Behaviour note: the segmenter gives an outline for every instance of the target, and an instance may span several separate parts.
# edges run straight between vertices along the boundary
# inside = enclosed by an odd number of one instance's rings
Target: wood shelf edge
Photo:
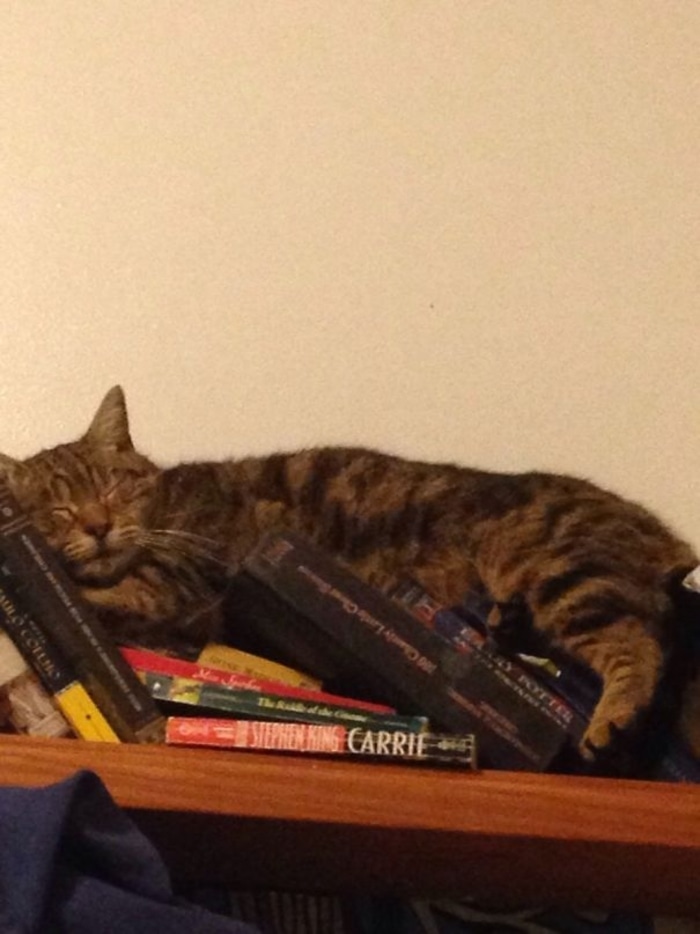
[[[700,786],[501,772],[461,773],[422,768],[303,757],[150,746],[114,745],[0,736],[0,785],[41,785],[57,781],[84,767],[98,773],[116,801],[130,812],[159,847],[175,875],[215,879],[241,887],[340,890],[421,895],[476,895],[636,908],[700,914]]]

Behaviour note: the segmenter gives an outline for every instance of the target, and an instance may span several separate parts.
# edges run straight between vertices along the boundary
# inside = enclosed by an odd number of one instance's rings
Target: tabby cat
[[[187,463],[162,470],[135,449],[131,441],[123,392],[116,386],[105,397],[84,437],[17,462],[3,455],[0,465],[15,493],[89,599],[121,640],[174,649],[203,642],[218,631],[217,605],[228,574],[265,531],[280,525],[298,530],[337,555],[367,581],[382,585],[410,576],[446,605],[457,604],[468,589],[481,588],[496,600],[488,623],[494,633],[514,616],[501,610],[520,604],[531,631],[550,645],[588,665],[602,678],[603,692],[580,746],[583,757],[593,760],[624,732],[633,735],[649,714],[680,634],[668,585],[699,562],[694,550],[645,509],[584,480],[544,473],[506,474],[412,461],[360,448],[324,448],[216,463]]]

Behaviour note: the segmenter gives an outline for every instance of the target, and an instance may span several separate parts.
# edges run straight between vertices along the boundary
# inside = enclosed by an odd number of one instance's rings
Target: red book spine
[[[379,761],[395,761],[476,768],[476,747],[474,734],[439,734],[367,729],[330,724],[294,723],[269,721],[179,717],[168,717],[166,724],[166,744],[215,747],[243,750],[358,756]]]
[[[176,677],[181,677],[216,684],[233,689],[259,692],[355,709],[378,714],[396,714],[395,708],[385,705],[289,685],[283,682],[268,680],[215,668],[149,651],[122,647],[121,651],[124,657],[135,670]]]

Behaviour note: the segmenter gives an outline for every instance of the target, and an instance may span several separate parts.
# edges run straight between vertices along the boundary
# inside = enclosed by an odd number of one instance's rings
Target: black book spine
[[[534,666],[528,669],[512,657],[507,656],[496,650],[475,626],[471,625],[449,608],[440,606],[418,585],[413,582],[398,586],[390,595],[392,599],[404,607],[425,626],[452,645],[456,651],[470,653],[479,664],[492,670],[510,692],[519,696],[523,702],[540,709],[543,714],[556,722],[571,735],[572,739],[578,742],[583,734],[587,719],[563,692],[550,689],[551,681],[539,672],[535,673]]]
[[[0,548],[3,560],[16,582],[17,595],[32,613],[46,625],[52,639],[80,679],[119,737],[125,741],[140,742],[161,741],[164,734],[164,720],[146,689],[102,627],[91,608],[85,602],[41,535],[28,518],[5,482],[0,479]]]

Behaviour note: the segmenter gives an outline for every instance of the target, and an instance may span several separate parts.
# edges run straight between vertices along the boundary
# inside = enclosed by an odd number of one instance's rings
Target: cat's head
[[[159,471],[155,465],[136,451],[131,440],[123,391],[116,385],[105,396],[85,434],[76,441],[45,450],[20,462],[0,454],[0,470],[23,507],[76,580],[98,586],[112,584],[123,576],[140,554],[139,536],[147,520]]]

